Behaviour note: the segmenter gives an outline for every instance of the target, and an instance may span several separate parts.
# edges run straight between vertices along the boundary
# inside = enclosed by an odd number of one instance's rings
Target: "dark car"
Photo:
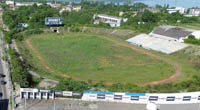
[[[4,96],[3,95],[0,91],[0,97]]]
[[[0,77],[5,77],[7,75],[1,74],[0,73]]]
[[[5,81],[1,81],[1,85],[4,85],[8,82]]]

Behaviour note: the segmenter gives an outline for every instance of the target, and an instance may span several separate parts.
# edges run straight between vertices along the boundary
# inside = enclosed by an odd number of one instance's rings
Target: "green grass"
[[[130,83],[143,82],[149,81],[160,80],[170,76],[174,73],[175,69],[172,65],[166,63],[160,60],[155,59],[151,57],[137,52],[129,48],[120,46],[112,42],[103,38],[108,36],[102,36],[94,34],[72,33],[67,33],[63,34],[44,34],[32,36],[30,39],[32,45],[39,53],[42,57],[46,64],[54,70],[55,74],[49,74],[55,77],[56,73],[61,73],[76,77],[93,80],[100,81],[107,81],[122,82],[120,83],[126,82]],[[46,71],[41,65],[37,58],[33,54],[33,52],[31,52],[32,59],[31,60],[34,65],[41,70]],[[112,38],[116,40],[116,38]]]
[[[187,24],[175,24],[175,26],[178,26],[190,29],[200,30],[200,24],[198,23],[191,23]]]

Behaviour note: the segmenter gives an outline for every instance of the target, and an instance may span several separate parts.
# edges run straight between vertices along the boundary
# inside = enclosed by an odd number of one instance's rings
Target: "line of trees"
[[[157,8],[161,10],[161,12],[155,13],[152,12],[148,10],[144,10],[149,7],[148,6],[142,3],[136,3],[133,5],[115,5],[114,3],[106,4],[105,6],[104,2],[94,2],[82,1],[81,3],[82,7],[81,11],[64,12],[60,15],[58,9],[52,8],[49,6],[45,4],[38,6],[35,4],[32,6],[24,6],[20,7],[15,10],[9,10],[3,13],[3,20],[6,25],[11,29],[17,28],[18,23],[25,23],[29,24],[28,30],[29,29],[43,28],[47,26],[45,26],[45,17],[55,17],[62,16],[63,18],[63,23],[65,27],[78,26],[97,26],[93,24],[93,15],[96,14],[107,14],[113,16],[119,16],[120,11],[125,13],[120,17],[127,18],[128,18],[128,22],[122,24],[121,28],[126,29],[130,29],[141,32],[145,32],[147,33],[151,31],[156,26],[161,24],[165,24],[174,25],[179,23],[183,24],[192,23],[200,23],[200,20],[196,17],[185,17],[181,14],[177,12],[178,13],[175,13],[169,14],[166,10],[167,7],[157,6]],[[108,28],[107,25],[103,25],[101,24],[97,27],[104,27]],[[136,15],[133,14],[136,13]]]
[[[54,8],[52,8],[48,5],[45,4],[38,6],[35,4],[32,6],[22,6],[18,8],[15,10],[9,10],[4,12],[2,17],[4,22],[11,30],[17,28],[18,24],[21,23],[27,23],[29,25],[28,29],[43,28],[45,27],[45,17],[58,17],[59,15],[59,10]]]
[[[25,64],[24,66],[22,61],[21,63],[21,61],[18,54],[17,54],[15,50],[11,49],[10,50],[9,48],[8,53],[10,57],[11,71],[11,73],[12,81],[18,84],[22,87],[32,87],[34,84],[34,82],[31,75],[27,72]]]

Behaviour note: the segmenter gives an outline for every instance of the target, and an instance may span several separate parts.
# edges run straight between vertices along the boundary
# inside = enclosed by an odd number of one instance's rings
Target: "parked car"
[[[3,95],[0,91],[0,97],[4,96]]]
[[[1,74],[0,73],[0,77],[5,77],[7,75]]]
[[[1,85],[4,85],[8,82],[5,81],[1,81]]]

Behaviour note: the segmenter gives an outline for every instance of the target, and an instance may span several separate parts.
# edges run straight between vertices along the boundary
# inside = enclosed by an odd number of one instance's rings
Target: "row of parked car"
[[[2,79],[0,83],[1,85],[0,86],[5,85],[7,82],[3,80]],[[1,73],[0,74],[0,78],[5,78],[7,76]],[[0,97],[4,96],[3,95],[2,91],[1,93],[0,91]]]

